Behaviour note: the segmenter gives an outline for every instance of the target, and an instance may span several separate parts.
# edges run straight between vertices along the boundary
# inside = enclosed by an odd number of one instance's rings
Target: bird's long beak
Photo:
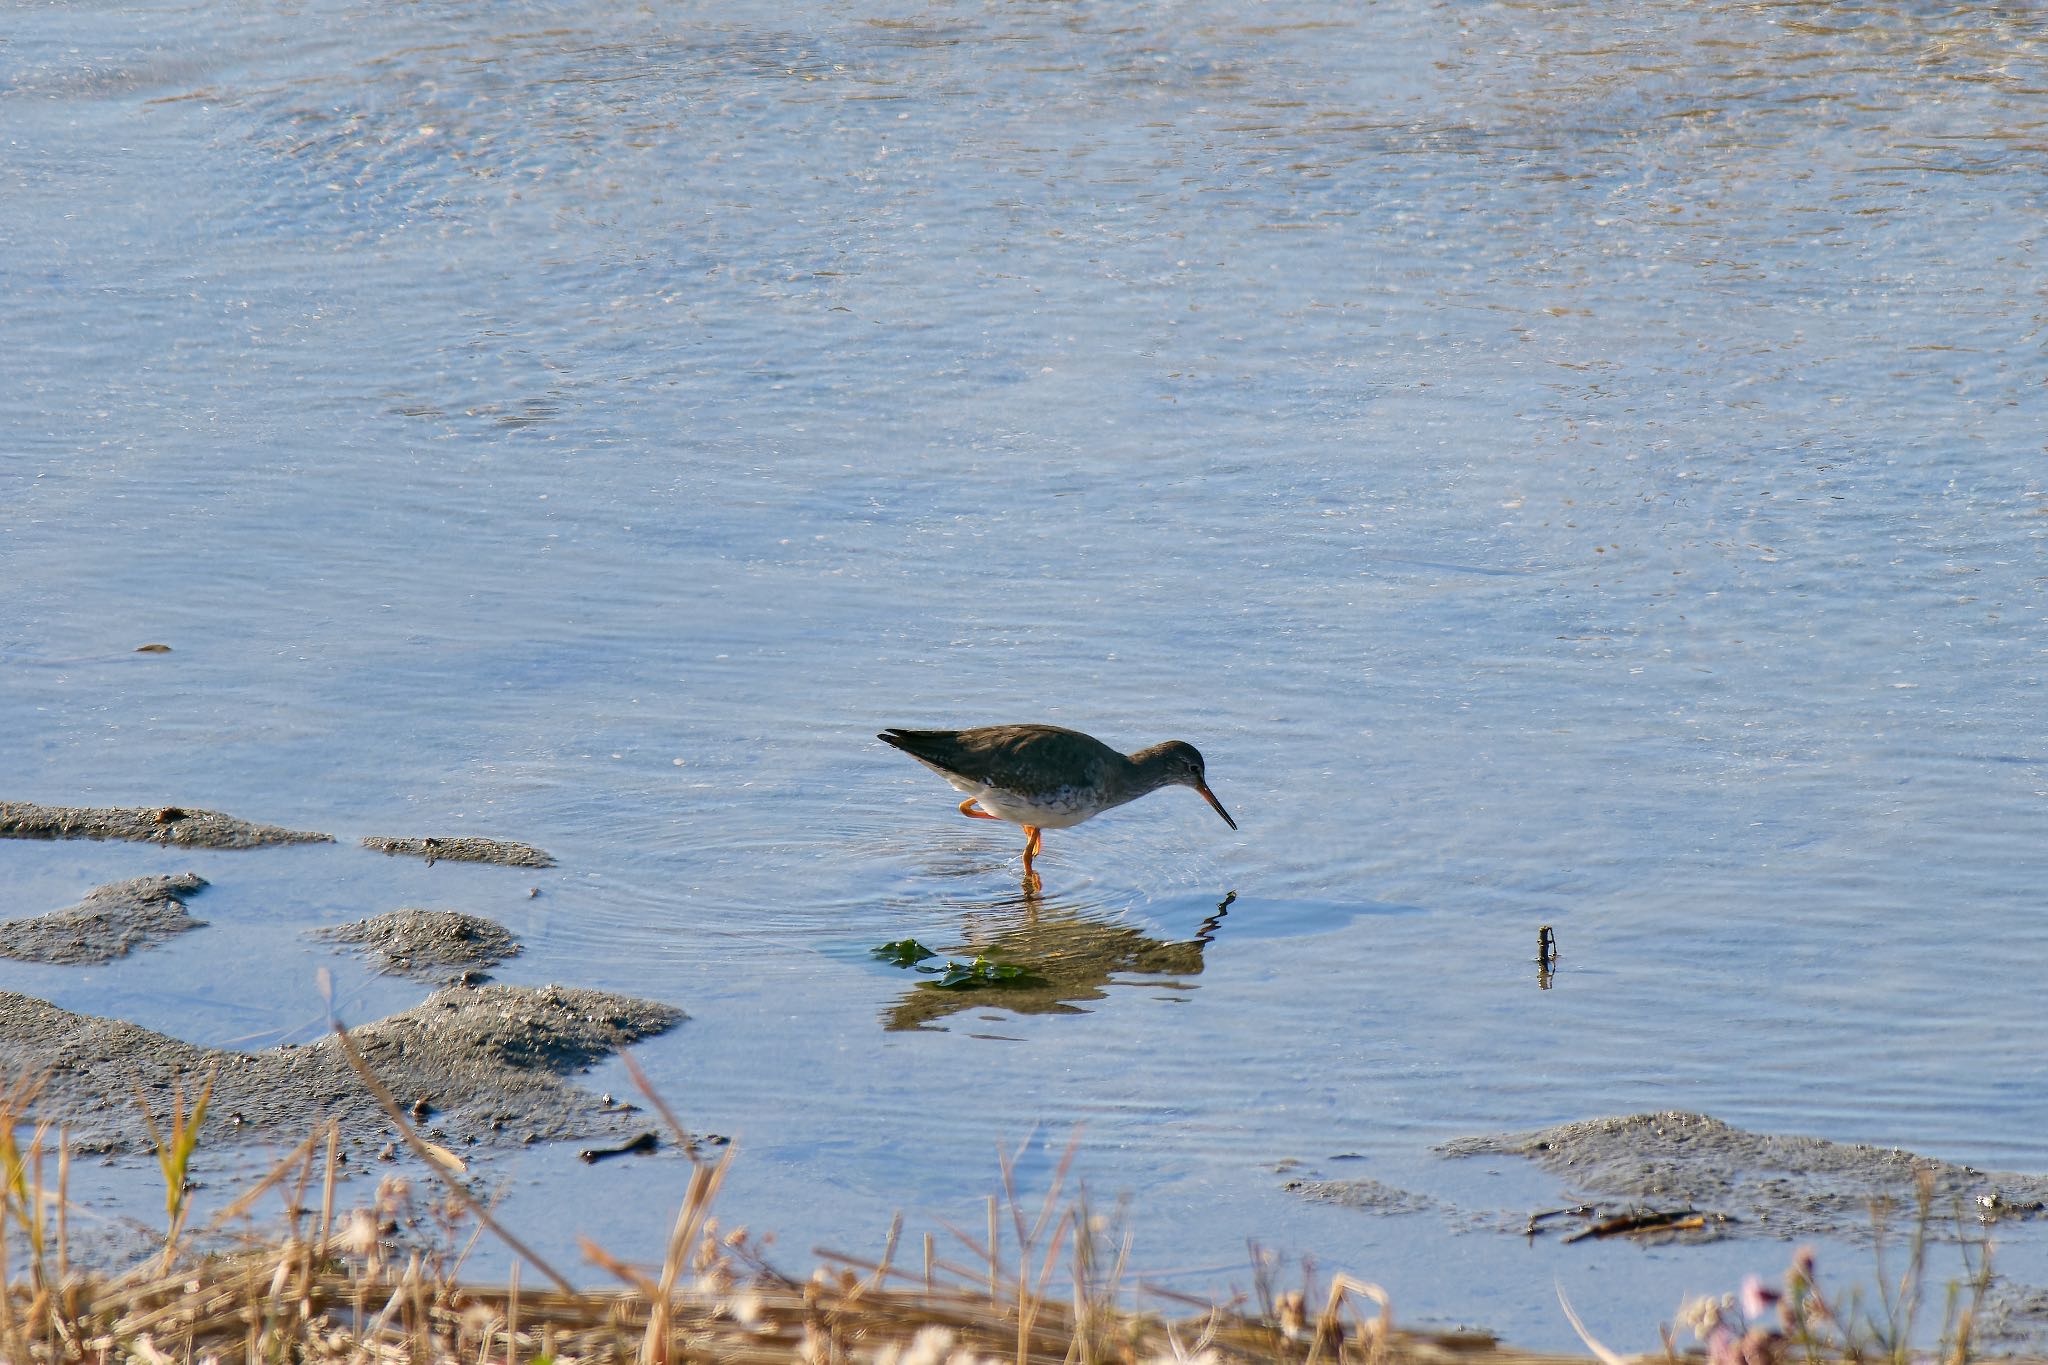
[[[1197,783],[1195,788],[1209,803],[1233,830],[1237,829],[1235,822],[1211,790],[1204,784]]]

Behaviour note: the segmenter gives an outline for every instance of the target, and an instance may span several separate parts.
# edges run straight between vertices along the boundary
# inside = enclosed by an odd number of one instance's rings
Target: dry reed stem
[[[653,1085],[630,1051],[619,1052],[619,1058],[636,1087],[655,1109],[674,1135],[679,1146],[694,1165],[699,1161],[697,1142],[680,1121],[661,1094]]]
[[[343,1026],[336,1019],[332,1027],[345,1058],[363,1081],[407,1144],[449,1189],[469,1214],[491,1230],[505,1245],[546,1275],[566,1292],[573,1292],[574,1286],[547,1262],[496,1221],[489,1211],[450,1171],[439,1153],[446,1152],[419,1136],[405,1117],[398,1103],[368,1065]]]

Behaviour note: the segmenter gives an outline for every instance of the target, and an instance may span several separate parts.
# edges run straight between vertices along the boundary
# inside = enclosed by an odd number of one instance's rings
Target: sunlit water
[[[1404,1319],[1481,1322],[1531,1344],[1568,1345],[1552,1281],[1593,1302],[1612,1345],[1642,1349],[1679,1298],[1783,1263],[1768,1240],[1689,1250],[1534,1244],[1431,1214],[1389,1219],[1299,1202],[1275,1168],[1372,1177],[1480,1212],[1542,1207],[1556,1186],[1510,1164],[1441,1161],[1448,1137],[1663,1107],[2032,1172],[2048,1170],[2043,1014],[2048,533],[2042,270],[2048,55],[2041,18],[2018,6],[1842,5],[912,6],[311,5],[275,10],[173,4],[19,9],[0,45],[0,798],[71,804],[183,803],[343,835],[341,847],[204,855],[133,846],[0,844],[8,915],[59,907],[101,880],[192,867],[208,929],[100,969],[0,966],[0,984],[202,1041],[253,1047],[317,1034],[323,964],[353,1019],[406,1007],[419,988],[368,976],[302,931],[410,903],[493,914],[527,943],[502,979],[604,986],[678,1004],[694,1017],[639,1055],[686,1121],[740,1142],[724,1217],[775,1233],[799,1269],[815,1243],[872,1253],[893,1213],[977,1227],[1005,1146],[1040,1190],[1070,1139],[1096,1195],[1130,1193],[1141,1274],[1205,1293],[1246,1285],[1245,1238],[1387,1284]],[[945,784],[872,739],[877,728],[1035,719],[1135,746],[1174,736],[1199,744],[1238,834],[1179,789],[1046,839],[1044,904],[1020,898],[1017,830],[959,818]],[[577,1231],[655,1257],[682,1177],[673,1161],[585,1167],[557,1150],[499,1161],[511,1222],[566,1262]],[[1067,954],[1078,976],[1025,1012],[930,997],[868,949],[899,939]],[[548,873],[387,860],[351,845],[377,833],[494,833],[551,849]],[[2003,1265],[2021,1280],[2048,1277],[2042,1234],[2006,1228]],[[1563,949],[1549,990],[1531,962],[1545,922]]]

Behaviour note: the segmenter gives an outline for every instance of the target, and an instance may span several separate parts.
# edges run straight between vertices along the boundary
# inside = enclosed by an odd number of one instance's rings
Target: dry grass
[[[56,1293],[17,1290],[11,1301],[0,1345],[10,1361],[146,1360],[435,1362],[538,1361],[922,1362],[1261,1361],[1449,1359],[1446,1345],[1353,1328],[1336,1346],[1288,1336],[1275,1323],[1216,1311],[1178,1324],[1065,1295],[1028,1304],[975,1287],[889,1286],[884,1276],[822,1271],[800,1285],[738,1273],[714,1236],[694,1250],[668,1298],[652,1298],[640,1286],[614,1293],[469,1287],[435,1274],[416,1255],[372,1264],[346,1245],[285,1242],[265,1251],[215,1260],[180,1275],[133,1282],[77,1282]]]
[[[1262,1283],[1256,1304],[1215,1306],[1155,1293],[1167,1312],[1140,1311],[1126,1279],[1125,1241],[1080,1198],[1066,1199],[1067,1162],[1036,1209],[1024,1208],[1005,1165],[1003,1198],[988,1200],[986,1229],[953,1234],[963,1253],[951,1260],[928,1235],[910,1264],[900,1260],[900,1220],[877,1260],[830,1255],[804,1280],[778,1273],[744,1230],[722,1230],[711,1210],[733,1154],[708,1162],[692,1153],[678,1214],[661,1265],[641,1268],[586,1239],[586,1259],[619,1283],[613,1291],[578,1288],[501,1226],[465,1182],[459,1160],[421,1138],[354,1052],[350,1055],[398,1131],[444,1188],[431,1194],[387,1176],[366,1208],[338,1207],[339,1129],[322,1125],[203,1227],[188,1230],[184,1180],[206,1107],[204,1090],[188,1115],[180,1104],[158,1131],[169,1218],[162,1251],[125,1274],[73,1273],[68,1258],[68,1166],[63,1135],[27,1117],[39,1087],[25,1080],[0,1099],[0,1358],[11,1364],[78,1362],[485,1362],[784,1362],[958,1365],[979,1361],[1088,1365],[1098,1362],[1276,1361],[1334,1365],[1444,1359],[1472,1343],[1395,1333],[1383,1293],[1341,1276],[1312,1305],[1304,1289],[1281,1294]],[[462,1262],[482,1235],[498,1237],[548,1284],[522,1286],[518,1263],[504,1286],[467,1283]],[[275,1193],[286,1206],[284,1226],[263,1238],[228,1239],[259,1202]],[[684,1130],[650,1089],[649,1096],[690,1152]]]
[[[722,1229],[711,1211],[733,1154],[708,1162],[692,1154],[673,1232],[659,1266],[636,1266],[585,1240],[586,1259],[618,1283],[613,1290],[579,1289],[506,1232],[464,1183],[459,1161],[418,1137],[393,1102],[390,1119],[444,1188],[430,1194],[387,1176],[368,1207],[338,1208],[339,1132],[331,1123],[314,1132],[203,1227],[187,1231],[181,1185],[204,1104],[169,1121],[166,1181],[176,1180],[163,1252],[125,1274],[74,1274],[67,1259],[67,1167],[62,1136],[26,1118],[37,1087],[25,1081],[0,1097],[0,1358],[11,1365],[69,1362],[349,1362],[361,1365],[568,1365],[572,1362],[804,1362],[808,1365],[1128,1365],[1289,1361],[1290,1365],[1448,1365],[1481,1356],[1504,1365],[1568,1360],[1499,1350],[1488,1337],[1399,1332],[1381,1290],[1345,1276],[1280,1292],[1267,1265],[1248,1301],[1212,1305],[1129,1283],[1121,1224],[1067,1191],[1071,1150],[1035,1209],[1021,1203],[1007,1166],[982,1228],[950,1231],[957,1255],[928,1235],[905,1257],[899,1219],[875,1260],[829,1255],[801,1281],[776,1271],[746,1231]],[[477,1286],[461,1273],[466,1255],[485,1234],[499,1237],[520,1258],[504,1286]],[[224,1240],[271,1193],[284,1198],[284,1225],[265,1237]],[[1730,1365],[1874,1357],[1817,1351],[1809,1337],[1801,1347],[1727,1360]],[[681,1127],[650,1090],[648,1095],[690,1151]],[[522,1262],[549,1284],[521,1285]],[[1960,1365],[1968,1349],[1943,1356]]]

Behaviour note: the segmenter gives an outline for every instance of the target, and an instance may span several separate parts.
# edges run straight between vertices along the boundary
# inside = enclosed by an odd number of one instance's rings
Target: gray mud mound
[[[421,838],[367,837],[361,840],[362,846],[392,855],[406,855],[424,858],[430,863],[442,860],[491,863],[513,867],[544,868],[555,866],[554,859],[544,851],[526,844],[475,837]]]
[[[564,1078],[641,1039],[662,1032],[687,1016],[669,1006],[604,992],[552,986],[536,988],[495,985],[445,988],[411,1009],[359,1027],[350,1033],[371,1068],[402,1105],[427,1116],[423,1127],[443,1141],[514,1144],[526,1141],[617,1137],[631,1126],[627,1115]],[[73,1013],[32,997],[0,991],[0,1073],[49,1075],[34,1112],[69,1125],[75,1141],[108,1149],[147,1144],[146,1128],[134,1099],[138,1090],[161,1115],[180,1086],[189,1102],[212,1067],[219,1068],[203,1141],[295,1141],[324,1118],[338,1118],[349,1141],[382,1143],[390,1137],[388,1120],[331,1036],[311,1044],[250,1053],[197,1046],[126,1022]]]
[[[1561,1180],[1576,1198],[1632,1200],[1662,1209],[1688,1207],[1729,1214],[1752,1230],[1774,1235],[1862,1237],[1872,1232],[1872,1200],[1890,1199],[1894,1227],[1917,1216],[1919,1181],[1931,1182],[1934,1235],[1953,1234],[1959,1204],[1969,1217],[2038,1218],[2048,1214],[2048,1177],[1980,1171],[1895,1149],[1806,1137],[1751,1134],[1705,1115],[1675,1111],[1574,1122],[1533,1132],[1461,1139],[1439,1149],[1449,1156],[1512,1155],[1527,1157]]]
[[[1347,1180],[1301,1179],[1287,1181],[1282,1188],[1312,1202],[1333,1204],[1372,1213],[1392,1215],[1445,1211],[1434,1198],[1367,1178],[1356,1178]]]
[[[488,918],[449,911],[404,908],[356,922],[313,931],[312,937],[327,941],[359,945],[381,973],[431,980],[461,971],[486,969],[518,953],[522,947],[505,927]]]
[[[2001,1275],[1994,1285],[1976,1322],[1977,1340],[2015,1355],[2029,1346],[2038,1355],[2044,1332],[2048,1330],[2048,1289],[2010,1281]]]
[[[59,964],[93,964],[106,962],[204,924],[188,915],[182,898],[207,885],[197,874],[181,874],[142,877],[96,887],[77,905],[40,916],[0,923],[0,957]]]
[[[200,848],[239,849],[273,845],[333,842],[332,835],[257,824],[214,811],[168,806],[140,808],[97,808],[49,807],[23,802],[0,802],[0,837],[58,839],[77,838],[138,841]]]

